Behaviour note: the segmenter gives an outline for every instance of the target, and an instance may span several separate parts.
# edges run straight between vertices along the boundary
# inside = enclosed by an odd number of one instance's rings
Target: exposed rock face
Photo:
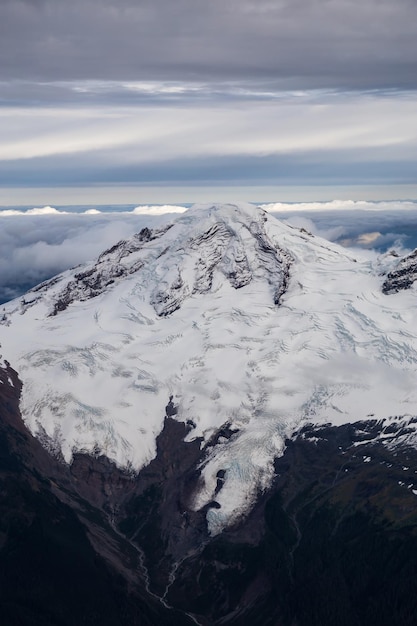
[[[121,526],[144,549],[148,563],[157,555],[157,565],[151,571],[154,589],[165,596],[168,602],[193,614],[201,624],[237,624],[324,626],[378,623],[388,625],[394,623],[411,626],[414,619],[417,565],[415,559],[417,552],[417,452],[409,447],[401,447],[392,452],[380,443],[381,436],[395,436],[400,426],[390,428],[373,420],[340,427],[304,427],[293,441],[288,441],[284,456],[276,460],[276,479],[271,490],[262,497],[246,519],[215,538],[209,538],[201,525],[200,538],[196,533],[199,527],[195,520],[185,516],[181,504],[170,509],[170,525],[166,525],[167,501],[163,483],[132,499],[123,512],[126,517]],[[180,552],[176,551],[175,542],[182,531],[182,538]],[[173,482],[168,490],[173,503],[175,499],[172,493]],[[169,563],[172,570],[166,584]]]
[[[51,315],[57,315],[60,311],[64,311],[71,303],[84,301],[99,295],[117,280],[139,271],[143,267],[144,261],[140,259],[131,260],[133,253],[138,253],[147,242],[157,239],[169,230],[170,226],[155,231],[145,227],[137,234],[127,241],[122,240],[101,254],[96,263],[87,269],[74,274],[74,280],[70,281],[58,295],[53,308]],[[43,283],[42,289],[45,290],[52,282]]]
[[[158,284],[153,290],[150,300],[158,316],[165,317],[179,309],[186,298],[193,294],[204,294],[212,289],[214,271],[219,270],[236,290],[250,284],[258,267],[263,268],[267,280],[272,287],[274,301],[277,305],[287,288],[291,258],[289,253],[274,246],[268,237],[262,219],[248,221],[245,226],[250,238],[244,238],[234,224],[227,223],[220,214],[218,220],[213,220],[201,234],[184,238],[179,232],[178,241],[163,236],[171,229],[173,225],[157,230],[143,229],[128,241],[121,241],[99,256],[97,262],[76,273],[63,289],[56,294],[52,312],[53,316],[67,309],[71,303],[85,301],[98,296],[113,284],[130,275],[141,271],[148,272],[148,266],[164,256],[168,255],[168,261],[159,263],[163,270]],[[50,281],[34,289],[35,293],[46,290],[55,283]],[[151,243],[160,239],[162,244],[156,246]],[[250,259],[247,255],[248,250],[252,252]]]
[[[402,290],[411,288],[414,283],[417,279],[417,250],[414,250],[412,253],[401,259],[394,270],[388,273],[382,287],[383,293],[388,294],[396,293]]]
[[[171,525],[166,525],[166,499],[162,482],[159,489],[148,490],[145,497],[132,499],[125,511],[126,518],[121,525],[145,551],[148,563],[157,556],[157,563],[151,574],[155,590],[161,593],[165,584],[163,572],[171,561],[171,572],[164,594],[168,602],[193,614],[201,624],[268,625],[332,626],[370,623],[412,625],[414,620],[417,565],[417,526],[416,487],[417,455],[415,449],[401,448],[392,453],[379,443],[382,425],[373,420],[340,427],[306,427],[290,442],[284,456],[276,460],[277,477],[271,490],[261,498],[246,520],[215,538],[210,538],[203,532],[196,543],[196,536],[181,544],[182,557],[176,551],[171,537],[178,537],[178,512],[172,509]],[[194,527],[195,520],[183,517],[182,525]]]

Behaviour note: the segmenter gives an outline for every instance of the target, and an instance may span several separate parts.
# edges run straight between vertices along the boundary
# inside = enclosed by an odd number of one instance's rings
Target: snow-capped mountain
[[[25,298],[6,304],[0,325],[1,354],[18,373],[23,384],[21,405],[24,422],[50,452],[70,463],[75,453],[103,454],[122,468],[138,472],[156,457],[157,442],[167,415],[187,426],[186,441],[197,441],[204,453],[200,482],[189,502],[190,510],[206,510],[209,528],[213,536],[248,511],[259,493],[270,485],[275,473],[274,460],[282,455],[286,439],[308,422],[339,425],[364,420],[380,420],[382,433],[397,417],[407,428],[407,443],[415,442],[413,415],[417,415],[417,357],[416,302],[413,259],[402,261],[388,255],[378,263],[283,223],[252,205],[194,206],[169,226],[155,231],[145,229],[128,241],[119,242],[92,263],[68,271],[26,293]],[[388,445],[396,445],[391,435]]]

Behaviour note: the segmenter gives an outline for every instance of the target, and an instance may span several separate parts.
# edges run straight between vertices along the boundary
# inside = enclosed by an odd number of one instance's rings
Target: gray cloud
[[[205,185],[344,185],[415,184],[417,151],[417,2],[411,0],[231,0],[4,0],[0,1],[0,191],[5,188],[112,185],[124,186]]]
[[[417,6],[414,0],[327,0],[210,0],[140,0],[72,0],[3,0],[0,6],[0,77],[6,81],[16,79],[43,81],[91,79],[112,80],[177,80],[181,81],[258,80],[286,89],[323,87],[350,88],[415,88],[417,75]]]
[[[131,185],[162,184],[296,184],[370,184],[379,183],[412,184],[416,182],[417,136],[417,109],[411,92],[394,94],[321,92],[283,93],[279,98],[265,95],[255,100],[253,93],[232,96],[230,91],[222,101],[216,96],[191,103],[189,89],[184,96],[179,85],[153,83],[129,86],[131,90],[159,100],[160,104],[115,104],[92,103],[88,107],[63,104],[30,106],[4,106],[0,111],[3,129],[0,147],[0,186],[73,186],[105,184]],[[85,84],[80,88],[95,95],[109,92],[112,100],[117,85]],[[180,102],[172,102],[171,91],[182,94]]]
[[[358,184],[412,184],[416,182],[416,172],[415,161],[391,158],[386,160],[365,149],[361,151],[361,158],[371,153],[365,164],[357,159],[359,150],[336,150],[330,151],[276,155],[244,155],[179,157],[174,159],[149,162],[117,163],[114,153],[103,161],[103,157],[90,153],[33,158],[28,160],[2,161],[0,175],[0,186],[26,185],[31,187],[86,185],[111,183],[120,185],[177,184],[225,184],[247,185],[262,184],[296,184],[301,180],[303,185]],[[115,159],[114,163],[109,162],[112,155]]]

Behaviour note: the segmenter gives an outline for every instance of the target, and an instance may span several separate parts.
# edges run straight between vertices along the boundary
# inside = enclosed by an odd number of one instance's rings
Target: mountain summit
[[[252,205],[204,205],[190,209],[169,226],[155,230],[146,229],[102,253],[95,262],[70,270],[31,290],[23,298],[7,304],[0,325],[1,351],[23,382],[21,405],[24,423],[51,453],[69,463],[77,452],[106,456],[121,468],[137,473],[156,457],[158,437],[168,416],[185,425],[185,442],[198,442],[205,456],[199,467],[200,483],[189,499],[192,511],[206,510],[210,532],[214,535],[248,511],[259,493],[270,485],[275,473],[274,460],[282,455],[287,437],[308,423],[343,424],[372,419],[381,423],[381,437],[389,439],[389,426],[395,415],[407,424],[407,442],[414,441],[413,416],[417,414],[416,366],[417,362],[417,336],[414,331],[415,295],[412,281],[405,292],[387,288],[392,265],[383,270],[369,259],[285,224]]]

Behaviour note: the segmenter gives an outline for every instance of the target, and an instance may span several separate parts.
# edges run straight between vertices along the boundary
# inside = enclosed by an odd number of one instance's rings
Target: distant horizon
[[[45,206],[106,205],[195,204],[207,202],[236,202],[243,201],[259,204],[282,202],[294,203],[301,202],[327,202],[337,200],[344,200],[378,202],[389,201],[417,201],[417,184],[403,185],[386,184],[388,185],[356,185],[314,186],[308,185],[245,186],[241,185],[231,186],[189,186],[185,187],[169,186],[119,186],[115,185],[79,187],[32,187],[0,188],[0,207]]]

